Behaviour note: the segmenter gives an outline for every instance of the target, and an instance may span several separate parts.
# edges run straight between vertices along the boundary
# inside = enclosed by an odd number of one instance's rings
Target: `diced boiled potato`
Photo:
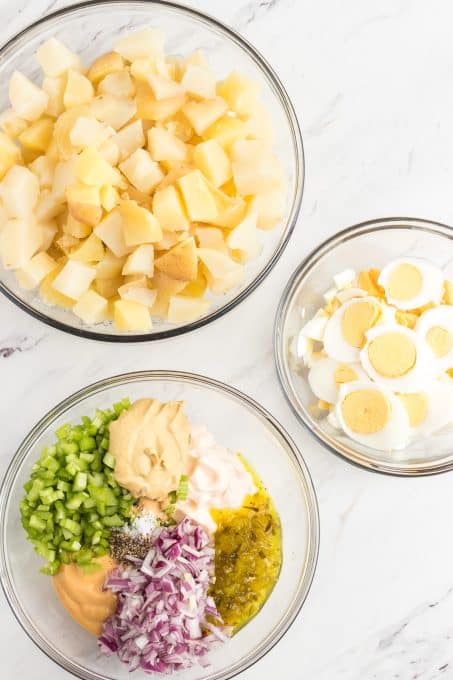
[[[168,186],[155,192],[153,199],[153,211],[163,230],[178,231],[188,229],[190,224],[182,201],[177,189],[173,186]]]
[[[227,255],[217,250],[205,248],[198,248],[197,253],[198,257],[204,265],[211,276],[216,279],[222,279],[234,271],[235,271],[242,267],[235,262]]]
[[[209,65],[205,54],[203,50],[197,49],[188,55],[183,62],[184,64],[184,70],[191,65],[200,66],[198,67],[208,68]]]
[[[203,297],[207,288],[207,280],[203,272],[203,267],[202,265],[198,267],[197,279],[188,283],[187,284],[180,293],[181,296],[192,298],[198,298]]]
[[[55,196],[52,191],[44,189],[40,194],[34,212],[36,219],[40,222],[46,222],[55,218],[65,210],[65,206],[63,200]]]
[[[127,258],[126,256],[117,257],[110,249],[105,252],[104,258],[96,265],[96,279],[98,280],[115,279],[121,277],[121,273]]]
[[[107,319],[108,304],[108,300],[95,291],[90,289],[81,296],[73,308],[73,312],[82,319],[85,323],[92,324],[101,322]]]
[[[52,139],[54,123],[52,119],[48,117],[42,117],[33,123],[20,134],[18,138],[23,147],[31,149],[35,151],[46,152],[47,149]]]
[[[63,100],[66,109],[90,103],[94,96],[94,89],[91,81],[79,72],[74,70],[68,70],[67,81]]]
[[[40,248],[42,244],[42,233],[33,217],[29,216],[28,217],[8,220],[0,232],[0,253],[2,258],[3,264],[6,269],[18,269],[23,268],[26,264]]]
[[[193,237],[189,237],[178,243],[168,251],[155,260],[155,265],[157,269],[176,280],[191,281],[196,279],[198,271],[197,248]]]
[[[105,185],[100,188],[100,198],[101,204],[103,208],[106,212],[110,212],[118,205],[120,201],[118,192],[116,188],[110,185]]]
[[[150,312],[148,307],[135,301],[121,299],[114,302],[114,321],[117,329],[121,331],[140,332],[150,330],[152,327]]]
[[[142,121],[138,120],[129,124],[116,133],[112,140],[117,145],[119,153],[118,158],[120,162],[126,159],[138,149],[144,146],[145,142],[145,137],[143,131]]]
[[[95,60],[91,65],[88,71],[87,76],[92,83],[96,85],[108,75],[122,70],[124,67],[124,60],[117,52],[110,52],[102,55]]]
[[[121,215],[125,241],[127,245],[132,247],[146,243],[151,243],[159,241],[162,237],[162,230],[155,216],[148,210],[138,205],[135,201],[128,200],[121,201],[119,210]]]
[[[71,309],[74,305],[75,301],[72,299],[62,294],[53,288],[53,283],[63,268],[64,264],[59,264],[56,268],[45,277],[41,283],[39,292],[43,300],[50,305],[56,305],[65,308]]]
[[[241,140],[236,142],[231,149],[231,153],[234,181],[239,193],[245,196],[261,193],[274,189],[281,184],[283,175],[281,166],[278,160],[271,152],[266,144],[259,140]]]
[[[154,267],[154,248],[152,244],[143,244],[134,249],[134,250],[127,258],[121,273],[125,275],[142,274],[149,277],[153,277]]]
[[[99,120],[117,130],[123,127],[137,112],[137,105],[134,99],[106,94],[95,97],[91,104],[91,110],[94,116]]]
[[[41,232],[42,238],[42,242],[40,248],[41,251],[46,251],[50,248],[58,230],[57,226],[55,222],[51,220],[44,222],[39,222],[38,226]]]
[[[205,130],[202,136],[206,139],[215,139],[228,151],[236,141],[247,138],[247,126],[242,120],[228,116],[224,116],[220,118]]]
[[[160,60],[164,59],[164,34],[158,29],[150,27],[146,27],[130,33],[126,36],[117,40],[114,44],[114,51],[118,53],[125,59],[129,61],[142,57],[147,57],[154,61]]]
[[[24,119],[17,115],[15,111],[11,108],[4,110],[0,115],[0,129],[4,131],[11,139],[15,139],[27,128],[28,124]]]
[[[100,202],[100,197],[99,188],[94,186],[88,186],[81,183],[77,183],[68,187],[66,193],[69,214],[79,221],[92,226],[98,224],[102,216],[102,208]]]
[[[215,249],[228,255],[229,251],[225,239],[223,230],[217,227],[198,227],[195,231],[195,235],[197,239],[199,248],[207,249]]]
[[[226,228],[234,228],[244,217],[246,210],[246,203],[241,197],[232,197],[212,185],[208,186],[215,201],[218,213],[217,217],[211,220],[212,224]]]
[[[88,237],[92,232],[92,227],[89,225],[79,221],[72,216],[73,215],[68,214],[66,222],[63,226],[63,232],[76,238],[81,239]]]
[[[217,94],[225,99],[231,109],[241,117],[247,117],[255,110],[259,97],[259,88],[258,84],[240,73],[233,71],[226,79],[217,85]]]
[[[110,74],[109,74],[98,84],[98,92],[101,94],[109,94],[121,97],[133,97],[135,94],[135,86],[128,70],[124,69]]]
[[[212,293],[216,295],[220,295],[225,293],[240,285],[244,279],[245,275],[243,265],[238,264],[236,269],[227,274],[224,277],[218,278],[213,277],[207,270],[206,273],[209,287]]]
[[[93,233],[77,248],[77,249],[71,252],[71,259],[88,264],[94,264],[99,262],[103,259],[105,252],[104,246],[100,238]]]
[[[13,165],[21,160],[21,153],[19,147],[4,133],[0,131],[0,180]]]
[[[167,170],[167,174],[156,188],[156,190],[160,190],[167,187],[175,184],[179,178],[184,176],[196,169],[192,163],[182,162],[175,162],[171,167],[171,168]]]
[[[130,183],[126,191],[121,194],[121,199],[126,200],[132,200],[138,203],[141,207],[145,208],[150,211],[152,211],[152,198],[150,194],[142,192],[136,188]]]
[[[10,168],[0,184],[0,198],[2,199],[4,208],[9,218],[22,217],[30,215],[35,207],[39,196],[39,183],[37,177],[26,167],[15,165]]]
[[[134,187],[140,191],[146,193],[150,193],[162,180],[164,176],[159,164],[151,158],[150,154],[146,150],[139,148],[129,158],[120,164],[120,169]]]
[[[150,86],[147,82],[137,81],[136,86],[136,94],[137,116],[141,118],[153,121],[161,121],[169,118],[177,113],[183,106],[186,100],[185,94],[183,93],[176,96],[159,101],[155,98]]]
[[[61,114],[56,120],[54,128],[54,139],[59,155],[58,160],[68,160],[76,154],[80,149],[71,143],[71,131],[77,120],[81,117],[91,116],[89,107],[85,106],[75,107]]]
[[[178,185],[181,191],[190,220],[194,221],[211,222],[218,216],[218,211],[216,203],[202,173],[198,170],[195,170],[178,179]]]
[[[118,171],[110,166],[96,149],[91,147],[81,152],[75,162],[74,172],[77,178],[84,183],[93,186],[100,187],[107,184],[115,185],[119,185],[121,181]]]
[[[81,242],[80,240],[68,234],[63,233],[57,237],[53,245],[68,257],[71,253],[71,252],[78,248]],[[55,250],[55,255],[57,252]]]
[[[48,97],[48,101],[45,113],[55,118],[64,112],[64,94],[66,89],[67,79],[66,75],[55,78],[51,77],[45,77],[43,81],[42,88]]]
[[[257,139],[266,142],[271,147],[274,142],[274,131],[270,115],[262,105],[258,105],[250,114],[245,121],[247,132],[247,136],[253,139]]]
[[[45,111],[48,103],[48,95],[19,71],[15,71],[12,76],[9,85],[9,97],[12,107],[17,115],[28,121],[34,121],[41,117]]]
[[[154,304],[151,310],[151,315],[163,318],[167,318],[167,315],[170,298],[183,290],[187,284],[187,282],[174,279],[159,271],[156,271],[152,281],[153,288],[157,291],[157,296]]]
[[[55,200],[61,202],[65,200],[67,187],[76,182],[75,167],[77,159],[75,156],[67,160],[56,164],[52,186],[52,193]]]
[[[60,293],[74,300],[78,300],[89,288],[96,275],[96,269],[83,263],[69,259],[65,264],[63,268],[53,282],[53,288]]]
[[[123,223],[119,209],[115,209],[102,219],[100,223],[95,227],[94,232],[107,246],[117,258],[127,255],[131,251],[131,247],[126,244],[124,236]]]
[[[202,135],[211,125],[225,114],[228,108],[227,104],[224,99],[217,97],[217,98],[205,100],[200,102],[189,102],[181,109],[198,135]]]
[[[228,235],[226,240],[230,249],[234,251],[239,251],[238,256],[241,261],[246,261],[256,257],[261,253],[261,246],[257,234],[257,213],[253,210],[249,210],[244,220],[237,225]]]
[[[98,149],[100,154],[110,165],[114,166],[118,164],[119,160],[119,151],[118,147],[113,140],[113,138],[108,138]]]
[[[163,231],[162,239],[154,244],[156,251],[166,251],[168,250],[187,237],[187,231],[178,231],[180,232],[172,231]]]
[[[75,122],[70,132],[69,138],[72,145],[79,150],[89,147],[99,148],[107,140],[112,137],[115,133],[114,129],[100,122],[91,116],[80,116]]]
[[[84,68],[78,55],[71,51],[60,41],[53,37],[42,44],[37,50],[36,57],[43,71],[46,76],[55,77],[60,76],[70,69],[81,71]]]
[[[216,95],[216,80],[214,75],[210,69],[208,68],[192,64],[189,64],[186,69],[182,79],[181,84],[186,91],[188,93],[193,97],[203,99],[213,99]]]
[[[184,90],[180,84],[169,78],[153,73],[149,73],[147,77],[147,81],[156,100],[159,101],[166,99],[173,98],[185,93]]]
[[[286,189],[283,184],[279,184],[275,188],[263,193],[258,194],[253,197],[251,204],[258,215],[257,228],[266,230],[274,228],[282,219],[285,213],[286,199]]]
[[[169,131],[163,128],[153,127],[148,132],[148,148],[154,161],[185,161],[188,157],[188,150],[187,145]]]
[[[56,164],[49,156],[41,155],[30,164],[29,165],[29,169],[37,176],[40,188],[51,188],[53,181],[53,177],[55,170]]]
[[[138,280],[124,284],[118,288],[118,293],[122,299],[139,303],[151,308],[154,304],[157,296],[157,290],[154,290],[148,287],[146,283],[146,276]]]
[[[184,142],[189,142],[192,138],[194,134],[194,131],[188,120],[186,118],[181,112],[177,112],[171,119],[166,121],[162,122],[163,127],[170,132],[179,139]]]
[[[118,289],[122,286],[124,281],[124,277],[120,276],[114,278],[96,278],[92,285],[95,291],[103,297],[109,299],[113,298],[118,299]]]
[[[232,172],[231,161],[221,145],[215,138],[201,143],[196,146],[194,150],[193,159],[195,164],[212,184],[217,187],[221,186],[229,180],[232,176]]]
[[[211,302],[208,300],[197,298],[192,298],[184,296],[172,296],[170,299],[168,309],[168,320],[172,323],[187,323],[197,319],[205,314],[208,310]]]
[[[16,271],[16,276],[20,285],[26,289],[32,289],[38,286],[44,278],[58,266],[56,261],[45,252],[39,252],[32,257],[24,266]]]
[[[145,57],[140,57],[133,60],[130,66],[130,73],[133,78],[140,81],[146,82],[149,74],[156,72],[156,66],[154,62],[150,59]]]

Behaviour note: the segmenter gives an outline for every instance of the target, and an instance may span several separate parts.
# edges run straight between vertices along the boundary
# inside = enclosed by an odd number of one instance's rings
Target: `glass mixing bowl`
[[[94,637],[87,633],[72,620],[57,599],[50,578],[38,573],[43,561],[33,551],[21,526],[19,504],[23,494],[23,487],[42,448],[54,439],[55,430],[64,422],[77,422],[82,415],[92,414],[97,407],[104,409],[127,395],[132,401],[140,397],[154,397],[163,400],[184,400],[190,422],[206,425],[222,445],[242,452],[259,474],[273,499],[281,518],[283,541],[283,563],[280,576],[268,600],[253,620],[210,656],[209,668],[195,667],[177,674],[185,680],[226,680],[251,666],[272,648],[288,629],[296,617],[308,593],[316,565],[319,539],[319,522],[316,498],[308,470],[295,444],[276,420],[256,402],[232,387],[202,376],[168,371],[148,371],[121,375],[95,383],[69,397],[44,416],[22,443],[14,457],[6,474],[0,496],[0,577],[8,601],[18,621],[35,644],[65,670],[84,680],[124,680],[131,677],[143,679],[148,676],[137,671],[133,676],[117,659],[100,656]]]
[[[328,448],[353,462],[373,470],[395,474],[408,475],[430,474],[453,469],[453,452],[452,433],[448,431],[414,441],[406,449],[388,454],[361,445],[333,429],[324,416],[314,416],[309,407],[318,401],[307,382],[307,369],[296,365],[292,360],[290,350],[291,341],[301,327],[303,318],[308,321],[320,307],[325,305],[322,294],[332,286],[332,276],[348,268],[358,271],[373,267],[381,268],[392,259],[405,256],[424,258],[445,269],[447,277],[453,278],[453,230],[448,226],[424,220],[408,218],[392,218],[366,222],[344,230],[326,241],[314,250],[301,264],[293,274],[282,296],[276,318],[274,337],[274,348],[277,370],[285,396],[297,416],[316,438]]]
[[[242,285],[222,296],[213,296],[209,313],[194,322],[178,325],[156,320],[152,331],[135,334],[127,334],[116,331],[112,323],[85,326],[71,311],[46,305],[35,291],[27,291],[20,288],[13,273],[0,267],[0,291],[21,308],[42,321],[61,330],[88,338],[118,342],[145,341],[167,338],[196,329],[220,317],[245,299],[266,277],[279,259],[294,229],[302,197],[304,177],[304,159],[301,135],[294,109],[282,84],[270,65],[244,38],[218,21],[195,10],[169,2],[139,0],[131,2],[100,0],[62,9],[34,23],[8,42],[0,51],[0,76],[4,85],[0,94],[0,111],[9,106],[7,84],[14,70],[18,69],[37,82],[41,76],[35,53],[40,44],[51,37],[57,37],[80,55],[86,63],[102,53],[111,50],[113,40],[119,35],[145,25],[152,25],[163,29],[167,37],[167,53],[185,55],[197,49],[204,51],[218,78],[222,78],[234,68],[260,83],[263,102],[270,113],[275,131],[275,150],[283,165],[288,183],[288,193],[284,216],[280,224],[271,231],[262,233],[263,250],[260,256],[246,265],[246,274]]]

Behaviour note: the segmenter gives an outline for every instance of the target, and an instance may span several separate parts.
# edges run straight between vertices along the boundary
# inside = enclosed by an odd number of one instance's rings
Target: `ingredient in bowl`
[[[221,625],[221,621],[212,597],[207,592],[213,580],[214,551],[207,533],[188,519],[173,527],[155,529],[152,535],[153,546],[144,560],[134,560],[129,567],[119,567],[108,576],[105,587],[118,597],[117,611],[105,623],[99,642],[101,649],[108,654],[115,653],[122,662],[128,665],[131,671],[139,668],[147,672],[168,673],[190,667],[209,651],[215,642],[228,640],[228,635]]]
[[[60,601],[75,621],[89,632],[97,636],[101,633],[105,620],[114,613],[116,606],[116,598],[111,591],[103,589],[104,582],[108,574],[115,568],[116,564],[108,555],[94,559],[93,569],[89,571],[81,569],[76,563],[62,565],[58,572],[53,578],[53,584]]]
[[[332,427],[343,430],[349,437],[372,448],[387,451],[406,448],[414,437],[429,435],[453,424],[453,385],[449,377],[453,364],[453,288],[441,269],[422,259],[400,258],[386,265],[382,270],[370,269],[357,273],[349,269],[334,276],[335,286],[324,294],[325,306],[306,322],[292,343],[291,350],[298,369],[301,365],[308,369],[308,383],[319,400],[311,412],[319,417],[328,410],[327,420]]]
[[[56,574],[61,564],[76,562],[83,568],[90,569],[93,565],[93,558],[107,554],[110,529],[128,523],[133,497],[116,483],[113,473],[114,460],[108,452],[109,442],[109,426],[130,404],[127,399],[106,410],[97,410],[93,419],[84,416],[80,425],[63,424],[56,432],[57,442],[44,448],[40,458],[33,466],[30,480],[24,485],[25,495],[20,505],[22,524],[37,553],[46,559],[47,565],[41,570],[48,575]]]
[[[139,399],[115,421],[110,424],[110,441],[109,452],[115,461],[114,477],[121,486],[129,490],[135,498],[145,497],[151,500],[165,500],[170,492],[176,489],[186,468],[187,453],[189,448],[189,424],[181,402],[169,402],[163,403],[156,399]]]
[[[245,277],[245,263],[259,256],[262,248],[261,230],[275,227],[283,217],[287,184],[281,164],[272,151],[273,135],[269,116],[261,102],[258,84],[234,70],[219,82],[200,51],[185,57],[166,57],[162,31],[146,27],[116,41],[112,52],[99,56],[86,70],[78,56],[54,37],[41,45],[36,56],[44,74],[41,88],[16,70],[9,83],[10,108],[0,116],[2,159],[0,168],[2,212],[0,251],[4,267],[15,271],[19,284],[25,289],[39,288],[44,302],[70,308],[85,325],[113,320],[119,332],[147,332],[156,316],[172,323],[186,323],[206,314],[213,298],[241,285]]]

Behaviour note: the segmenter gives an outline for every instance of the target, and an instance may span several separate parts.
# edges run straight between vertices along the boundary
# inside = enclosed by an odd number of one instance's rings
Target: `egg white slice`
[[[329,357],[324,357],[315,362],[310,369],[308,376],[308,382],[313,392],[318,398],[331,404],[335,404],[338,398],[339,392],[335,379],[335,373],[339,366],[345,363],[333,359]],[[347,364],[357,374],[357,380],[367,380],[367,377],[360,364]]]
[[[366,373],[374,382],[389,389],[394,392],[419,392],[435,381],[436,377],[436,369],[432,357],[427,348],[416,332],[399,324],[394,323],[376,326],[366,333],[367,342],[360,353],[360,362]],[[412,369],[402,376],[394,377],[387,377],[382,375],[375,369],[370,360],[368,350],[372,341],[379,336],[387,333],[395,333],[407,336],[414,345],[416,352],[416,360]]]
[[[439,431],[453,423],[453,383],[450,384],[438,381],[426,389],[422,392],[426,405],[426,413],[422,421],[415,425],[410,425],[411,438],[416,438],[420,436],[426,437]]]
[[[408,414],[400,399],[385,387],[367,382],[355,382],[353,383],[347,383],[342,385],[339,392],[339,399],[335,411],[338,420],[343,430],[351,439],[371,448],[385,452],[389,452],[405,448],[409,442],[410,431]],[[384,427],[379,431],[367,434],[359,433],[354,431],[349,427],[344,418],[342,408],[343,401],[349,393],[359,390],[372,390],[380,392],[386,399],[390,406],[390,417]]]
[[[442,356],[437,356],[433,350],[427,338],[429,331],[434,328],[439,328],[444,329],[453,339],[453,306],[449,305],[441,305],[441,306],[427,310],[420,316],[415,329],[430,353],[439,370],[443,371],[453,367],[453,346],[447,353]]]
[[[395,259],[384,267],[379,275],[378,282],[384,289],[388,303],[402,310],[407,310],[419,308],[431,302],[439,305],[443,295],[444,274],[441,269],[429,262],[420,258],[408,258]],[[407,265],[415,267],[421,274],[422,282],[420,291],[415,295],[409,299],[401,300],[391,296],[389,289],[389,285],[391,277],[395,270],[402,265]]]

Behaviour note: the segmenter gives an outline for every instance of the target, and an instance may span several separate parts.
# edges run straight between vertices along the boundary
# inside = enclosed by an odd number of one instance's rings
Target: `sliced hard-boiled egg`
[[[310,362],[310,357],[312,356],[314,348],[314,341],[301,333],[293,337],[290,344],[290,350],[293,357],[297,362],[301,361],[307,366]]]
[[[430,303],[440,304],[444,291],[444,276],[442,270],[422,259],[414,258],[400,258],[391,262],[383,268],[379,276],[378,283],[384,288],[387,300],[392,305],[402,310],[416,309]]]
[[[360,352],[366,341],[366,333],[375,326],[384,322],[390,322],[393,318],[394,312],[388,307],[374,297],[367,296],[360,298],[354,298],[348,301],[335,311],[333,315],[327,320],[323,338],[325,352],[329,357],[346,362],[359,362]]]
[[[335,412],[343,430],[352,439],[371,448],[386,451],[402,449],[408,444],[410,431],[408,414],[401,400],[387,388],[367,382],[344,383],[340,388],[339,398]]]
[[[360,288],[356,287],[351,287],[349,288],[342,289],[337,292],[336,297],[341,304],[342,304],[351,299],[359,297],[367,297],[367,292]]]
[[[300,334],[304,336],[313,340],[323,342],[324,334],[329,317],[324,314],[323,310],[318,310],[314,317],[305,324],[300,331]]]
[[[408,414],[412,435],[428,436],[440,430],[453,422],[453,384],[438,381],[422,391],[414,393],[400,393],[398,396],[402,402]]]
[[[367,377],[361,366],[357,364],[342,363],[329,357],[324,357],[313,363],[308,374],[308,382],[314,394],[320,399],[334,405],[337,401],[340,386],[346,383],[361,380],[366,381]]]
[[[417,333],[427,345],[439,370],[443,371],[453,367],[453,306],[449,305],[442,305],[438,307],[426,310],[420,317],[416,325],[415,329]]]
[[[346,269],[333,276],[334,283],[337,289],[342,290],[352,286],[356,279],[356,273],[354,269]]]
[[[360,353],[360,360],[363,367],[370,378],[380,385],[384,385],[393,391],[404,392],[413,392],[421,390],[435,380],[435,366],[426,346],[421,340],[418,334],[406,327],[394,323],[377,326],[366,333],[366,345]]]

